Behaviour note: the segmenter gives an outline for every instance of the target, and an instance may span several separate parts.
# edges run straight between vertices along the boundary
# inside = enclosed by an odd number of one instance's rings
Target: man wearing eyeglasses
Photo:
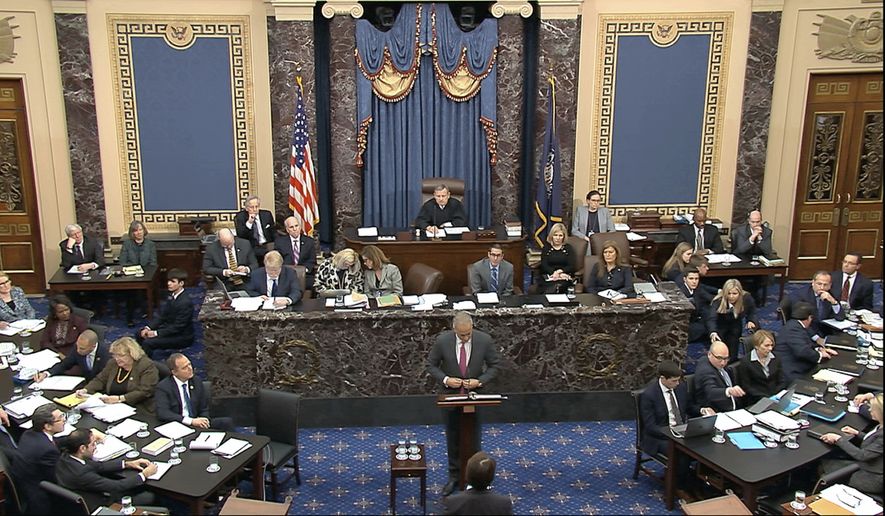
[[[808,303],[800,302],[793,306],[791,313],[791,318],[778,333],[774,350],[776,355],[780,358],[783,368],[784,380],[788,382],[811,372],[822,361],[838,354],[835,350],[827,348],[823,345],[825,341],[818,342],[814,340],[809,331],[812,325],[815,309]]]
[[[842,303],[847,303],[850,308],[856,310],[862,309],[873,310],[874,287],[872,281],[860,272],[861,264],[861,254],[853,252],[845,254],[842,261],[841,270],[833,272],[830,293],[833,297]]]
[[[27,508],[24,512],[28,514],[49,514],[52,508],[39,483],[44,480],[56,482],[55,466],[61,456],[54,440],[54,435],[63,431],[65,426],[65,415],[53,403],[40,406],[34,412],[32,418],[33,427],[24,432],[19,441],[16,457],[13,459],[12,472],[13,479],[23,495]]]
[[[726,412],[743,407],[743,398],[746,393],[738,384],[733,371],[727,368],[729,361],[729,350],[727,345],[720,341],[715,341],[711,345],[707,354],[707,360],[699,360],[696,369],[694,379],[694,394],[699,406],[709,407],[718,412]]]
[[[607,208],[601,205],[602,198],[599,191],[594,190],[587,193],[585,204],[577,207],[574,214],[571,233],[573,235],[582,237],[589,243],[590,237],[593,233],[612,232],[616,230],[610,213]],[[586,255],[592,255],[591,250],[588,244]]]
[[[470,265],[468,269],[470,291],[472,295],[491,292],[496,293],[500,296],[508,296],[513,294],[513,265],[505,259],[502,247],[498,244],[491,244],[486,257]]]

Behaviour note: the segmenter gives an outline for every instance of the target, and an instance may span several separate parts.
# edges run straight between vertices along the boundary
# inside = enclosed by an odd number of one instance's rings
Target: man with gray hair
[[[61,252],[61,266],[66,272],[76,265],[79,272],[84,273],[101,267],[105,265],[103,245],[101,241],[85,236],[82,227],[77,224],[69,224],[65,228],[66,239],[61,241],[59,245]]]
[[[228,290],[245,290],[251,271],[258,268],[257,260],[249,241],[236,237],[231,229],[223,228],[217,231],[217,240],[207,246],[203,260],[203,273],[210,276],[214,276],[222,280]]]
[[[237,213],[234,220],[237,237],[249,241],[259,262],[263,264],[263,258],[266,253],[273,245],[275,237],[275,227],[273,215],[270,211],[260,209],[261,201],[258,196],[252,195],[246,199],[243,210]]]
[[[415,224],[418,229],[425,230],[435,234],[440,227],[449,226],[463,227],[468,225],[468,218],[462,203],[457,199],[451,198],[449,188],[444,184],[435,186],[434,197],[423,204],[415,220]]]
[[[482,331],[474,330],[472,318],[465,312],[457,312],[453,320],[453,328],[438,335],[429,355],[427,370],[440,386],[440,392],[447,394],[465,393],[481,388],[497,376],[500,358],[490,335]],[[442,492],[443,496],[449,496],[458,484],[461,464],[460,457],[459,433],[461,421],[461,409],[444,409],[449,467],[449,480]],[[481,432],[478,415],[476,418],[476,424],[470,450],[471,454],[481,448]]]

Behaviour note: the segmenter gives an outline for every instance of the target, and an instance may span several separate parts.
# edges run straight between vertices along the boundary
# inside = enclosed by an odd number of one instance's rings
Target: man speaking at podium
[[[446,185],[440,184],[434,188],[434,198],[427,201],[423,204],[415,221],[416,227],[419,229],[428,231],[435,234],[440,226],[447,225],[461,227],[468,225],[467,216],[462,203],[459,200],[451,198],[449,189]]]
[[[432,377],[444,386],[443,393],[448,394],[466,393],[481,388],[497,376],[500,357],[489,334],[473,329],[473,320],[466,312],[457,312],[453,320],[453,330],[442,332],[436,339],[428,358],[428,370]],[[449,480],[442,492],[443,496],[451,495],[458,483],[460,466],[459,432],[461,416],[461,409],[444,409],[449,467]],[[475,432],[473,438],[474,451],[481,449],[481,427],[477,413]]]

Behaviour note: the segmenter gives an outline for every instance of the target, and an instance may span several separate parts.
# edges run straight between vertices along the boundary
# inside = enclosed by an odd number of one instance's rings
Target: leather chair
[[[50,499],[54,514],[69,515],[82,515],[89,516],[91,512],[86,502],[82,496],[68,489],[49,481],[41,481],[40,486],[46,493]]]
[[[98,345],[100,346],[104,343],[106,336],[109,327],[104,325],[96,324],[89,324],[87,328],[93,330],[96,334],[98,338]]]
[[[302,299],[309,299],[313,297],[312,291],[306,288],[307,283],[306,278],[306,267],[302,265],[284,265],[287,267],[294,270],[296,273],[299,284],[302,294]]]
[[[614,232],[593,233],[590,238],[590,243],[592,254],[601,258],[602,254],[602,245],[609,240],[613,241],[618,248],[620,256],[627,261],[634,269],[634,277],[637,269],[643,269],[649,267],[649,262],[641,258],[632,255],[626,233],[625,232]]]
[[[295,393],[266,389],[260,389],[258,393],[258,403],[256,425],[256,434],[268,437],[271,441],[268,445],[265,457],[265,466],[271,475],[271,485],[273,500],[277,498],[280,484],[286,482],[294,476],[297,485],[301,485],[298,457],[298,419],[301,396]],[[290,460],[293,461],[294,472],[284,480],[277,479],[278,471],[286,467]]]
[[[643,465],[651,460],[657,462],[666,468],[667,464],[667,457],[662,454],[651,455],[646,453],[642,448],[641,444],[644,433],[644,423],[641,416],[640,405],[641,396],[645,389],[631,390],[635,413],[635,458],[634,469],[632,478],[637,481],[640,471],[661,482],[664,481],[663,477],[655,474],[655,471]]]
[[[582,236],[567,236],[566,243],[572,246],[576,253],[575,258],[575,266],[576,270],[574,275],[577,280],[578,285],[583,284],[582,279],[585,273],[589,273],[589,270],[585,269],[585,261],[583,258],[586,254],[588,243]]]
[[[171,376],[172,374],[170,369],[165,361],[154,360],[153,362],[157,368],[158,372],[159,382]]]
[[[407,272],[403,282],[403,293],[407,295],[421,295],[436,292],[443,279],[443,274],[441,271],[422,263],[414,263]]]
[[[8,488],[7,503],[11,503],[13,509],[19,514],[26,514],[26,507],[24,507],[22,498],[20,496],[17,488],[11,474],[11,461],[4,451],[0,448],[0,468],[5,474],[5,484],[4,488]],[[12,450],[13,454],[16,451]]]
[[[422,179],[421,188],[422,197],[421,204],[423,204],[433,197],[435,187],[441,184],[445,184],[448,188],[451,196],[464,203],[465,184],[464,180],[451,177],[433,177]]]
[[[93,311],[86,309],[74,306],[73,305],[71,310],[72,314],[80,317],[85,320],[88,326],[91,322],[91,321],[95,314]]]

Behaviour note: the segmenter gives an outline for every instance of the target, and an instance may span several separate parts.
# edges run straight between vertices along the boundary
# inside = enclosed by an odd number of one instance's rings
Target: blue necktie
[[[191,401],[188,390],[188,384],[182,384],[181,386],[188,416],[189,417],[193,417],[193,411]]]
[[[825,316],[824,309],[824,304],[821,298],[817,296],[817,302],[818,316],[819,320],[822,320],[826,318]]]
[[[732,382],[729,375],[728,374],[724,369],[720,369],[719,372],[727,386],[730,387],[732,386]]]
[[[270,295],[272,297],[276,297],[277,293],[277,280],[275,279],[273,280],[272,281],[272,285]]]
[[[491,275],[490,290],[493,292],[497,293],[498,289],[498,267],[492,267],[491,271]]]

